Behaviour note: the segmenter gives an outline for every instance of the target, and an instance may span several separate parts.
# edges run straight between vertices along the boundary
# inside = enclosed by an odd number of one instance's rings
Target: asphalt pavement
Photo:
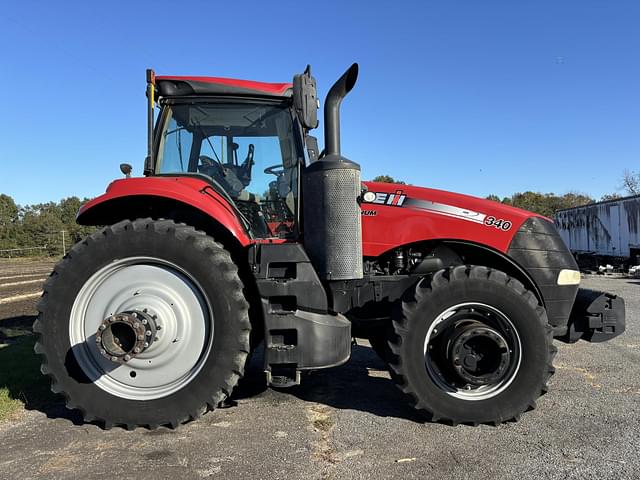
[[[551,391],[538,402],[538,408],[524,415],[518,423],[475,427],[425,423],[408,407],[380,361],[365,341],[360,341],[347,365],[304,377],[302,386],[280,391],[265,388],[258,360],[254,361],[231,406],[208,413],[199,420],[173,430],[102,430],[93,424],[84,424],[76,413],[66,410],[59,400],[36,410],[27,410],[0,424],[0,479],[68,479],[75,478],[195,479],[210,478],[319,479],[401,478],[640,479],[640,279],[590,277],[583,280],[583,286],[609,291],[625,297],[627,308],[627,333],[609,342],[600,344],[558,344],[557,371],[551,381]],[[17,322],[33,322],[36,296],[0,304],[0,326]],[[0,270],[0,297],[8,298],[3,288],[13,296],[39,293],[38,281],[2,288],[2,284],[35,279],[50,265],[32,268],[32,277],[1,279],[23,275],[20,271]]]

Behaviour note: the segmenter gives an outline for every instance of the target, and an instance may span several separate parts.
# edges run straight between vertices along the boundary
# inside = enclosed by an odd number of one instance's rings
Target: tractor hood
[[[446,191],[396,184],[369,182],[363,182],[367,189],[361,198],[361,207],[363,226],[363,244],[365,256],[376,256],[396,247],[420,241],[435,239],[461,240],[483,245],[506,253],[513,236],[527,219],[531,217],[545,218],[536,214],[488,200]]]

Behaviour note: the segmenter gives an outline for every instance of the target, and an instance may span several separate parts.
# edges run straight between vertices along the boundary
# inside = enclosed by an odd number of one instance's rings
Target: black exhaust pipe
[[[324,112],[325,153],[325,155],[340,155],[341,151],[340,142],[340,106],[343,99],[352,89],[356,82],[358,74],[358,64],[354,63],[334,84],[328,93],[325,101]]]
[[[340,104],[348,92],[354,87],[358,73],[358,65],[354,63],[331,88],[325,101],[325,155],[310,164],[303,172],[303,193],[304,225],[303,232],[305,248],[321,280],[336,280],[363,279],[361,211],[357,200],[361,192],[360,173],[360,165],[342,156],[340,146]]]

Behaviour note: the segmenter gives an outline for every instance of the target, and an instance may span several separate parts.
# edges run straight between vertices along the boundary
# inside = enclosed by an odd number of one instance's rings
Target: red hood
[[[396,184],[365,181],[364,183],[370,190],[379,191],[393,192],[397,190],[404,190],[408,196],[424,200],[441,202],[464,208],[476,210],[487,210],[496,213],[501,213],[506,216],[520,216],[524,219],[534,216],[542,217],[553,223],[553,220],[531,212],[490,200],[480,198],[469,195],[453,192],[409,185]]]
[[[437,239],[462,240],[484,245],[506,253],[513,236],[527,218],[539,215],[493,201],[446,191],[405,185],[371,182],[364,182],[369,192],[363,196],[362,208],[363,238],[363,247],[365,256],[375,256],[399,246],[420,241]]]

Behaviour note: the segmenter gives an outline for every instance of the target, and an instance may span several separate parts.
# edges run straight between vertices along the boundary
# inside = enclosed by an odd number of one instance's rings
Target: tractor
[[[225,403],[241,379],[250,354],[262,355],[266,383],[276,388],[296,387],[310,371],[338,366],[349,360],[354,338],[367,338],[410,404],[428,421],[475,425],[516,420],[547,391],[556,351],[553,340],[603,342],[625,331],[624,300],[611,294],[581,289],[579,268],[550,219],[489,200],[417,186],[361,181],[360,165],[341,155],[340,105],[357,81],[358,65],[354,63],[330,89],[324,102],[324,150],[310,131],[318,126],[319,98],[310,67],[286,84],[209,77],[159,76],[147,69],[147,155],[142,176],[133,177],[131,164],[120,165],[124,177],[111,182],[105,193],[81,206],[76,222],[101,227],[68,251],[47,280],[38,308],[36,353],[42,357],[42,372],[51,378],[52,390],[65,396],[67,407],[80,410],[85,421],[108,427],[177,427]]]

